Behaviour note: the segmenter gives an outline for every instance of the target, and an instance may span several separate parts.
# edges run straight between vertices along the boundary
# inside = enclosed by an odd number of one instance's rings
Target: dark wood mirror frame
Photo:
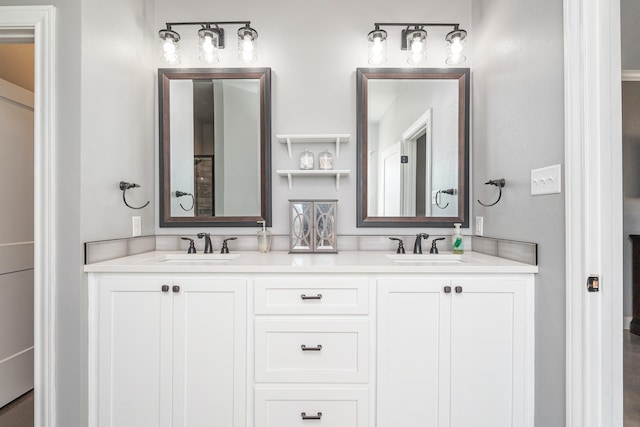
[[[239,68],[227,69],[219,68],[213,69],[198,68],[194,69],[158,69],[159,134],[159,183],[160,227],[257,227],[257,221],[266,221],[266,226],[271,226],[271,90],[271,68]],[[257,79],[260,83],[260,183],[261,192],[260,216],[207,216],[179,217],[171,216],[170,201],[171,192],[170,181],[170,139],[169,135],[170,113],[169,83],[175,79],[211,80],[216,79]]]
[[[437,69],[423,68],[358,68],[356,73],[357,95],[357,227],[453,227],[453,223],[461,223],[463,227],[467,227],[469,223],[469,117],[470,87],[470,70],[466,68],[462,69],[454,68]],[[458,106],[458,216],[454,217],[416,217],[405,216],[395,217],[369,216],[367,210],[368,142],[368,81],[373,79],[442,79],[457,80],[459,97]]]

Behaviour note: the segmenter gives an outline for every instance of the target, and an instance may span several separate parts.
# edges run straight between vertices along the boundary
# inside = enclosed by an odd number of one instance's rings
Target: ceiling
[[[31,43],[0,43],[0,78],[8,81],[16,85],[33,92],[34,90],[34,45]]]

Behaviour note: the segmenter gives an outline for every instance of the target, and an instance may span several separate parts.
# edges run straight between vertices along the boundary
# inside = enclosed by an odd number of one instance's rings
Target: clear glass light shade
[[[378,65],[386,62],[387,58],[387,35],[386,31],[377,29],[372,31],[368,35],[368,62],[373,65]]]
[[[219,53],[219,34],[211,29],[202,29],[198,31],[199,41],[199,59],[203,62],[209,64],[214,64],[219,62],[218,52]]]
[[[446,39],[448,43],[448,50],[449,54],[446,63],[450,65],[457,65],[462,63],[467,59],[463,54],[464,42],[467,33],[463,30],[454,30],[447,35]]]
[[[161,46],[161,61],[171,65],[176,65],[180,64],[181,60],[179,53],[179,44],[180,36],[175,32],[171,30],[160,30],[159,34]]]
[[[426,60],[426,43],[427,33],[425,30],[417,29],[408,32],[406,36],[407,38],[407,43],[408,55],[407,62],[412,65],[419,64]]]
[[[238,32],[238,56],[240,60],[246,63],[251,63],[257,61],[257,39],[258,35],[256,31],[251,28],[247,26],[239,29]]]

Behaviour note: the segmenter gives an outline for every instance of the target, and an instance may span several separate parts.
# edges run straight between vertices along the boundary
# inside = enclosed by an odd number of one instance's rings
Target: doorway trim
[[[34,427],[54,427],[56,418],[55,391],[55,346],[56,242],[56,175],[55,158],[56,152],[55,81],[55,10],[53,6],[1,6],[0,11],[0,30],[4,29],[33,30],[35,50],[34,99],[34,354]]]
[[[622,238],[621,107],[620,0],[564,0],[564,18],[565,147],[566,311],[566,426],[571,427],[594,427],[619,426],[623,425],[622,394]],[[600,292],[587,292],[587,276],[599,274]]]

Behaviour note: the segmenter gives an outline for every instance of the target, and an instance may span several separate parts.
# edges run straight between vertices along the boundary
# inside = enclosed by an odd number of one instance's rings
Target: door
[[[449,402],[450,386],[448,373],[449,367],[450,295],[444,291],[449,279],[415,279],[386,279],[378,282],[378,423],[378,427],[421,426],[449,426]]]
[[[112,427],[147,426],[169,427],[171,423],[171,353],[172,293],[167,282],[157,279],[125,278],[101,279],[98,285],[100,294],[99,311],[99,392],[99,426]]]
[[[174,279],[173,284],[174,323],[173,328],[173,377],[174,427],[241,427],[245,425],[246,415],[245,404],[246,374],[246,281],[235,279]]]
[[[530,425],[525,408],[525,380],[528,366],[526,361],[525,344],[525,318],[526,314],[524,281],[497,279],[466,279],[453,281],[451,300],[451,426],[456,427],[524,427]]]

